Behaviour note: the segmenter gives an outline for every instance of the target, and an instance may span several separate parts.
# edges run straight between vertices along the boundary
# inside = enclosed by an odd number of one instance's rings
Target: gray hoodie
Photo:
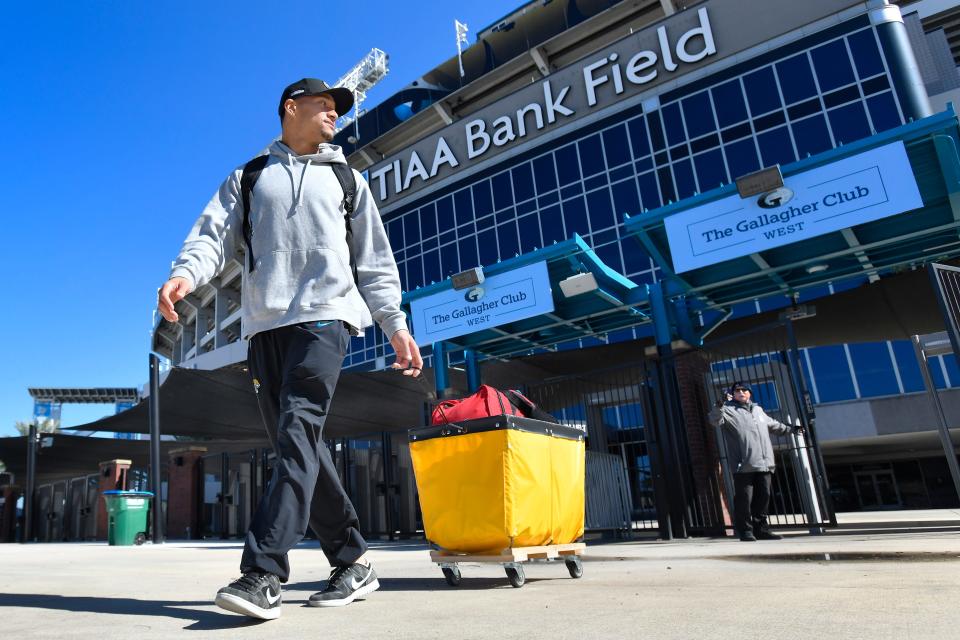
[[[775,470],[774,454],[769,433],[788,434],[794,432],[793,428],[778,421],[767,415],[760,406],[754,403],[741,403],[730,401],[710,412],[710,423],[721,427],[729,461],[734,473],[762,472]]]
[[[270,157],[251,194],[250,217],[254,270],[247,273],[242,291],[243,335],[248,338],[258,332],[302,322],[339,319],[360,330],[376,321],[388,337],[406,326],[406,317],[400,308],[401,290],[397,267],[369,187],[355,170],[357,189],[352,225],[359,289],[355,286],[345,234],[343,190],[328,163],[347,163],[339,146],[322,144],[317,153],[299,156],[282,142],[276,141],[267,149]],[[242,231],[243,210],[240,189],[241,165],[224,181],[189,233],[171,271],[171,277],[184,277],[197,287],[211,281],[244,243]]]

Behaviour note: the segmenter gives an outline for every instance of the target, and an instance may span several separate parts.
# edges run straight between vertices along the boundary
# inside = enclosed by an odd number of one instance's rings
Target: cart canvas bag
[[[571,543],[582,537],[584,529],[585,447],[583,432],[572,427],[516,416],[500,416],[409,430],[410,448],[427,539],[445,550],[468,553],[500,551],[507,548]]]

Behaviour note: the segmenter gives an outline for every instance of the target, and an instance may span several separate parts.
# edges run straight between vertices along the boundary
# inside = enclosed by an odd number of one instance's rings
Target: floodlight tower
[[[346,128],[352,123],[356,123],[360,114],[360,105],[365,100],[366,94],[373,86],[385,77],[388,71],[388,55],[380,49],[373,48],[370,52],[336,82],[334,86],[347,88],[354,93],[354,109],[352,115],[346,114],[338,119],[336,130],[338,132]],[[355,125],[354,139],[359,140],[358,124]]]

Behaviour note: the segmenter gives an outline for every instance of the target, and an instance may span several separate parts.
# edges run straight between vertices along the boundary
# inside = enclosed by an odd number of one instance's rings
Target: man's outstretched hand
[[[393,334],[390,340],[391,345],[396,353],[396,361],[391,365],[393,369],[402,370],[403,375],[417,377],[421,374],[423,362],[418,346],[409,331],[402,329]]]
[[[170,322],[178,322],[178,316],[174,308],[175,303],[182,299],[191,292],[191,284],[187,279],[180,277],[174,277],[169,280],[163,285],[159,291],[158,302],[158,309],[163,317]]]

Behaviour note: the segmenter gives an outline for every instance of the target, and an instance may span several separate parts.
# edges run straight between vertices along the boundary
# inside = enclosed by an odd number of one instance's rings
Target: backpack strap
[[[355,176],[348,164],[332,163],[331,166],[343,190],[344,196],[342,203],[345,211],[344,219],[346,230],[346,237],[349,253],[351,271],[355,282],[359,289],[358,273],[353,245],[353,236],[351,218],[354,208],[355,198],[357,189]]]
[[[269,159],[269,155],[261,155],[251,160],[245,164],[241,176],[240,184],[243,209],[243,223],[242,230],[248,256],[248,271],[253,272],[255,262],[253,254],[251,233],[250,212],[250,200],[253,189],[262,171],[265,167]],[[342,202],[345,212],[344,219],[346,230],[346,237],[349,253],[351,270],[355,283],[359,286],[358,275],[353,245],[353,237],[351,221],[357,188],[355,176],[348,164],[332,163],[330,165],[344,193],[344,197]]]
[[[251,226],[249,218],[250,210],[250,197],[255,184],[269,159],[269,155],[262,155],[254,158],[245,164],[241,175],[240,186],[243,211],[242,231],[247,250],[248,270],[252,273],[255,263],[252,247]]]

